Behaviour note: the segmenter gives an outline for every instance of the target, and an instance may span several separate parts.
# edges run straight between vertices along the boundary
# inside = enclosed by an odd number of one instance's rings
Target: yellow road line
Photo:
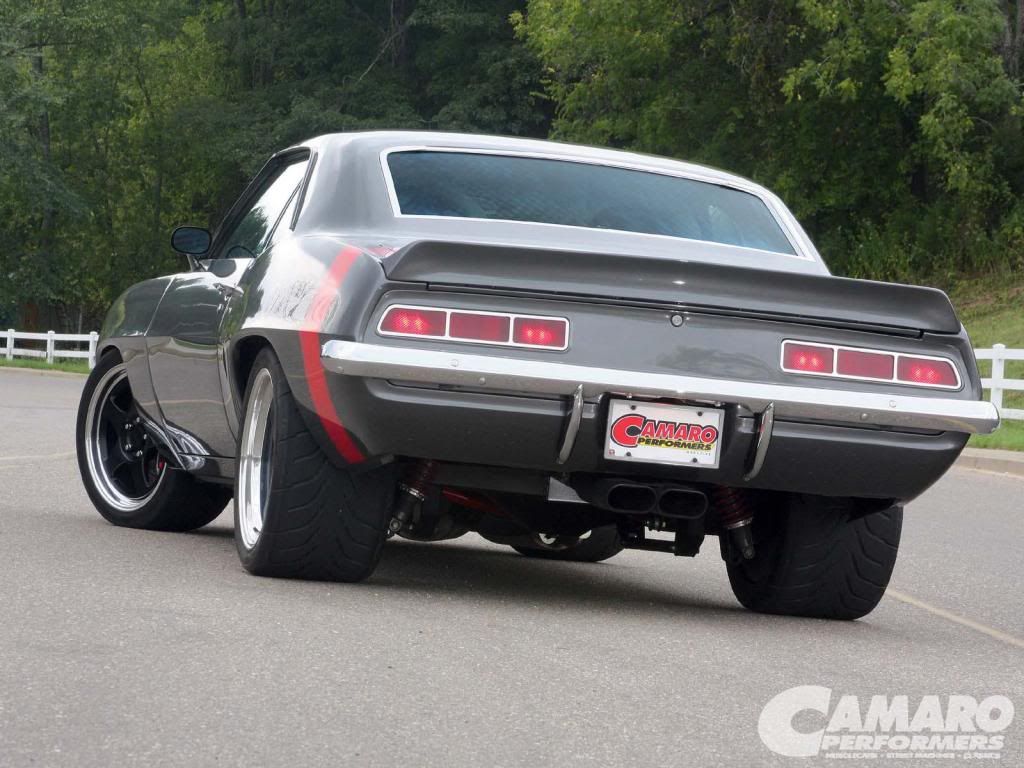
[[[952,622],[969,628],[987,635],[1009,645],[1024,649],[1024,640],[1000,630],[993,628],[918,599],[890,587],[886,590],[886,594],[904,603],[921,609]]]

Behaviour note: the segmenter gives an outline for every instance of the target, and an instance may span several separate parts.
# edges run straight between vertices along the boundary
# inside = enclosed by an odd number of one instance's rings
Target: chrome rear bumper
[[[511,391],[532,394],[573,396],[580,385],[586,398],[607,394],[656,398],[673,398],[717,404],[738,404],[757,414],[773,403],[775,418],[781,420],[871,425],[884,427],[974,433],[991,433],[999,424],[998,410],[989,402],[748,382],[659,373],[648,373],[506,357],[332,340],[322,346],[322,360],[327,371],[350,376],[463,387],[479,390]]]

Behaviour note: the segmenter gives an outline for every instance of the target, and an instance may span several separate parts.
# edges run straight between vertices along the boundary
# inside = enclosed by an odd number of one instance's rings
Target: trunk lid
[[[405,282],[420,282],[445,289],[454,287],[585,298],[636,305],[669,306],[683,310],[740,315],[889,332],[958,334],[961,325],[946,294],[936,289],[837,277],[734,267],[672,259],[420,240],[410,244],[381,260],[388,279]]]

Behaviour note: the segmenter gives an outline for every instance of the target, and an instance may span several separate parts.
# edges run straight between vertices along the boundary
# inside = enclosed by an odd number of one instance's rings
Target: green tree
[[[877,0],[776,0],[772,2],[666,2],[662,0],[530,0],[527,14],[515,17],[518,33],[547,65],[547,91],[557,106],[554,132],[559,137],[669,154],[727,168],[760,180],[779,192],[812,232],[832,266],[847,273],[892,279],[945,278],[958,271],[988,269],[1020,260],[1021,110],[1021,8],[992,0],[897,2]]]
[[[167,245],[169,229],[185,221],[214,226],[249,178],[273,151],[320,133],[371,128],[432,128],[546,135],[548,102],[538,98],[540,66],[533,54],[517,40],[507,18],[515,4],[509,0],[105,0],[41,0],[29,6],[16,0],[0,0],[0,230],[9,246],[0,255],[0,313],[18,316],[18,326],[94,328],[113,297],[133,281],[181,267]]]

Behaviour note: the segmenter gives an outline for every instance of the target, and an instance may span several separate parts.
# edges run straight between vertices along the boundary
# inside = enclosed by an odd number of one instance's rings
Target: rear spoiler
[[[388,279],[444,286],[483,288],[672,305],[684,309],[719,311],[838,324],[954,334],[962,327],[946,294],[936,289],[830,276],[734,267],[672,259],[436,241],[419,241],[407,245],[381,261]]]

